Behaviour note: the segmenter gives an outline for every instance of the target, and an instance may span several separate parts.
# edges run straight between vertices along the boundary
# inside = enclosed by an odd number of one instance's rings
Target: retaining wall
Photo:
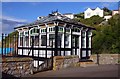
[[[16,77],[21,77],[21,76],[33,74],[33,70],[32,72],[33,66],[33,59],[32,58],[24,57],[3,57],[2,60],[2,72],[6,74],[12,75]]]
[[[98,55],[99,59],[99,64],[118,64],[118,61],[120,61],[120,54],[100,54]],[[91,60],[93,60],[96,64],[97,62],[97,55],[95,54],[96,55],[91,55]]]
[[[65,68],[72,67],[80,66],[79,61],[79,56],[73,55],[69,56],[54,56],[53,61],[53,70],[57,70]]]

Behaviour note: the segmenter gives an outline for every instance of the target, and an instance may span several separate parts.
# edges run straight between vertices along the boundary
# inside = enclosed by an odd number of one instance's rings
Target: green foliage
[[[99,31],[96,31],[96,36],[93,37],[93,52],[98,53],[120,53],[120,34],[119,36],[120,32],[120,16],[118,15],[113,16],[109,21],[108,20],[109,25],[104,26],[103,25]]]
[[[115,15],[110,19],[108,21],[105,25],[100,24],[104,21],[105,22],[103,18],[98,16],[94,16],[90,18],[84,19],[80,17],[81,18],[76,18],[74,19],[80,22],[89,26],[97,28],[96,29],[96,31],[93,31],[93,35],[95,35],[93,38],[93,43],[92,41],[93,45],[92,43],[93,49],[93,53],[119,53],[120,55],[120,16],[117,14]],[[104,11],[108,13],[111,13],[111,10],[107,9],[108,8],[103,8]]]
[[[86,24],[90,26],[95,26],[99,24],[103,21],[105,20],[101,17],[97,16],[93,16],[90,18],[84,19],[80,18],[76,18],[74,19],[80,22]]]
[[[108,15],[112,15],[112,11],[110,10],[106,7],[103,8],[104,14],[104,16]]]
[[[84,13],[78,13],[80,14],[75,14],[75,17],[80,18],[84,19],[82,18],[84,18]]]

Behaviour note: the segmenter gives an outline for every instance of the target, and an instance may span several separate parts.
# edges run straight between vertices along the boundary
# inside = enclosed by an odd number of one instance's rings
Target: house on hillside
[[[104,16],[104,19],[107,21],[113,16],[111,15],[108,15]]]
[[[113,10],[112,12],[112,16],[119,13],[119,11],[117,10]]]
[[[63,14],[63,15],[71,19],[75,18],[74,17],[74,14],[72,13],[67,13]]]
[[[104,13],[104,11],[98,7],[95,9],[88,8],[88,9],[84,11],[84,16],[85,20],[87,18],[93,17],[91,16],[97,15],[101,17],[105,16],[104,15],[103,11]]]
[[[24,25],[14,28],[19,32],[18,45],[18,55],[30,56],[34,57],[43,58],[50,58],[54,56],[63,56],[74,55],[78,55],[81,61],[82,59],[87,60],[89,59],[92,52],[92,30],[95,30],[95,28],[90,27],[83,24],[77,22],[56,11],[48,15],[49,16],[39,17],[35,22],[28,24]],[[37,60],[39,61],[34,60],[34,66],[37,67],[41,64],[45,62],[43,61]]]

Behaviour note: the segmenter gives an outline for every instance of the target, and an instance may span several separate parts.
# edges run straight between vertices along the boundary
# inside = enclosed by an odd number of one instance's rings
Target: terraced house
[[[66,16],[65,16],[57,11],[56,11],[54,12],[53,12],[47,16],[44,16],[38,17],[36,21],[32,23],[17,27],[14,29],[17,30],[19,32],[18,45],[18,55],[22,55],[27,56],[37,57],[41,59],[44,58],[50,58],[54,56],[61,56],[74,55],[78,55],[81,61],[82,59],[87,60],[89,59],[92,52],[91,47],[92,49],[92,30],[96,30],[94,28],[90,27],[87,26],[81,23],[74,21],[76,20],[71,19]],[[36,67],[45,62],[43,61],[45,60],[34,60],[34,66]]]

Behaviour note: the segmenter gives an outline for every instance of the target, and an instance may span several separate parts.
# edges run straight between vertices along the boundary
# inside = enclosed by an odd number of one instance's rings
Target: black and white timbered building
[[[17,27],[14,29],[17,30],[19,32],[18,45],[18,55],[23,55],[35,57],[42,58],[50,58],[54,56],[61,56],[74,55],[78,55],[80,59],[80,60],[85,59],[89,59],[92,51],[91,52],[92,46],[92,30],[96,30],[94,28],[90,27],[87,26],[81,23],[77,22],[72,19],[71,19],[56,11],[57,12],[53,12],[47,16],[43,17],[38,17],[36,21],[32,23]],[[34,62],[34,66],[36,67],[45,61],[35,61]],[[39,62],[39,64],[35,64],[38,63]]]

